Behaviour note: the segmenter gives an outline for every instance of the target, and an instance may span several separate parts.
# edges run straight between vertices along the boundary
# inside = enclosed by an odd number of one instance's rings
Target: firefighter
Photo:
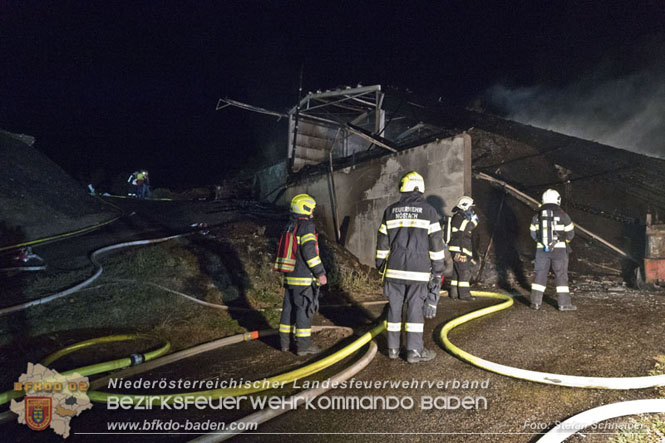
[[[574,236],[574,225],[569,216],[560,206],[561,200],[560,194],[556,190],[548,189],[542,194],[542,203],[537,212],[532,219],[530,227],[530,235],[537,243],[536,255],[534,269],[535,274],[531,289],[531,308],[537,310],[541,307],[543,294],[546,288],[547,279],[550,267],[555,275],[555,279],[558,307],[559,311],[575,311],[577,307],[572,305],[568,283],[568,268],[570,248],[569,244]]]
[[[425,187],[423,177],[415,171],[407,173],[400,181],[401,199],[386,208],[377,236],[376,267],[384,274],[384,295],[389,301],[386,326],[388,331],[388,355],[390,359],[397,359],[399,355],[402,324],[402,309],[405,302],[407,307],[405,327],[406,335],[406,355],[408,363],[416,363],[433,359],[436,355],[434,351],[425,348],[423,340],[424,318],[433,318],[436,314],[441,278],[444,266],[444,247],[439,217],[434,208],[425,201],[423,194]],[[436,290],[429,291],[430,286]]]
[[[449,297],[453,299],[458,299],[468,301],[473,300],[470,290],[471,262],[473,257],[472,234],[473,230],[478,226],[478,218],[473,210],[474,202],[472,198],[467,196],[462,196],[458,201],[456,206],[453,211],[454,213],[449,222],[448,228],[450,231],[449,236],[450,240],[448,246],[449,250],[452,255],[454,264],[453,273],[450,283],[450,290]]]
[[[148,171],[144,170],[137,173],[137,185],[138,189],[137,196],[140,199],[144,199],[148,197],[149,191],[149,176]]]
[[[131,197],[137,197],[138,195],[138,190],[137,177],[139,172],[138,171],[134,171],[129,177],[127,181],[128,185],[128,196]]]
[[[318,353],[322,350],[311,342],[311,328],[312,318],[318,307],[318,300],[319,286],[327,284],[326,272],[319,255],[318,237],[313,220],[313,212],[316,205],[314,198],[307,194],[299,194],[292,198],[290,219],[285,231],[295,228],[297,243],[294,271],[283,274],[283,282],[285,289],[282,313],[279,327],[281,351],[289,351],[291,333],[295,333],[297,352],[299,356]]]

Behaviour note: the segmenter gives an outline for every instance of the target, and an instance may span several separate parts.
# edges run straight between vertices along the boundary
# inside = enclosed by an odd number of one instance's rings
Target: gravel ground
[[[426,322],[426,345],[436,350],[437,358],[433,361],[416,365],[387,359],[385,336],[378,337],[379,353],[371,364],[355,378],[362,382],[399,382],[399,387],[349,387],[328,392],[325,396],[393,396],[401,401],[414,400],[413,409],[326,409],[325,404],[315,403],[316,408],[293,411],[261,426],[259,433],[240,436],[238,440],[282,441],[289,438],[307,441],[442,441],[533,441],[556,422],[593,407],[618,401],[657,397],[657,390],[615,391],[558,387],[519,380],[487,372],[455,358],[440,347],[438,336],[440,327],[452,318],[496,302],[482,299],[469,303],[442,298],[437,318]],[[663,338],[665,331],[665,292],[639,292],[629,289],[614,277],[576,275],[572,287],[578,311],[561,313],[556,310],[554,299],[548,294],[542,309],[537,312],[528,309],[527,301],[518,295],[512,308],[458,327],[449,335],[454,344],[480,357],[514,367],[573,375],[602,376],[645,376],[655,367],[655,357],[665,353]],[[274,338],[231,346],[145,375],[145,379],[162,378],[208,379],[217,377],[254,379],[281,373],[300,366],[308,360],[277,351]],[[175,203],[179,216],[169,220],[168,214],[173,212],[151,203],[152,220],[131,217],[104,234],[92,234],[74,248],[82,251],[140,235],[172,232],[200,219],[208,212],[221,220],[235,217],[204,203]],[[141,422],[154,419],[231,421],[252,412],[246,408],[230,411],[109,411],[97,404],[92,410],[74,419],[70,441],[90,441],[91,435],[77,433],[106,431],[106,422],[113,420]],[[365,330],[381,316],[382,305],[363,308],[325,309],[317,318],[317,323],[350,326],[357,331]],[[1,428],[14,441],[61,441],[53,432],[35,433],[15,422]],[[474,403],[470,408],[422,409],[423,397],[449,397],[449,401],[469,396]],[[192,435],[123,435],[127,441],[188,441]],[[315,338],[324,346],[339,346],[349,339],[335,334],[319,335]],[[71,252],[52,245],[43,249],[50,261],[71,256]],[[322,304],[356,300],[355,293],[323,299]],[[97,356],[83,354],[68,361],[73,365],[96,360]],[[313,377],[321,380],[350,362],[346,361]],[[94,440],[115,441],[119,436],[98,436]],[[608,435],[596,435],[592,441],[606,441]],[[442,382],[444,386],[428,386],[430,382]],[[464,386],[477,381],[477,386]]]
[[[654,389],[619,391],[557,387],[519,380],[487,372],[457,359],[444,351],[438,344],[438,333],[441,325],[459,315],[493,303],[483,298],[469,304],[442,298],[438,317],[426,324],[426,344],[436,350],[438,356],[433,362],[411,365],[402,360],[391,361],[386,357],[385,337],[378,337],[379,353],[375,360],[355,378],[363,382],[444,382],[444,387],[350,388],[331,391],[324,396],[394,396],[403,401],[414,400],[413,409],[379,410],[326,409],[326,404],[314,404],[317,409],[298,409],[260,426],[261,441],[282,441],[290,434],[308,433],[295,436],[298,440],[315,441],[344,440],[373,441],[389,439],[393,441],[532,441],[558,421],[590,408],[619,401],[654,397],[658,395]],[[451,340],[463,349],[486,359],[515,367],[574,375],[599,376],[644,376],[655,366],[654,356],[665,353],[663,344],[665,297],[662,293],[637,293],[629,290],[620,294],[604,292],[578,292],[574,299],[580,310],[561,314],[549,303],[536,313],[518,299],[512,308],[461,326],[451,333]],[[207,379],[215,377],[252,379],[276,374],[299,366],[305,359],[276,351],[276,341],[268,339],[230,347],[147,374],[146,379],[186,377],[192,379]],[[76,419],[75,432],[98,432],[109,419],[140,420],[150,418],[230,421],[250,412],[246,408],[229,412],[210,411],[168,412],[143,411],[128,413],[108,412],[99,406]],[[428,396],[471,397],[475,403],[470,409],[422,409],[421,402]],[[4,428],[18,437],[32,435],[14,423]],[[340,336],[316,337],[325,346],[332,345]],[[238,440],[256,441],[258,435],[246,434]],[[172,434],[173,441],[187,441],[189,436]],[[73,435],[70,441],[87,441],[87,435]],[[165,436],[146,436],[142,440],[161,441]],[[608,436],[597,434],[591,441],[606,441]],[[378,317],[382,311],[379,306],[369,310]],[[463,383],[477,381],[479,386],[464,387]],[[327,371],[316,378],[322,378],[335,371]],[[322,315],[317,322],[329,323]],[[628,419],[615,421],[625,426]],[[51,439],[45,432],[44,441]]]

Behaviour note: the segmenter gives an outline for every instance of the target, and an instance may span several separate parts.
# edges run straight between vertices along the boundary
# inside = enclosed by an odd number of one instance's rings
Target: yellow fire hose
[[[326,387],[308,389],[290,397],[289,401],[294,403],[296,408],[303,404],[308,400],[312,400],[330,390],[336,384],[349,379],[358,373],[368,365],[372,361],[376,354],[378,349],[376,342],[372,341],[363,356],[350,366],[341,371],[335,375],[327,379],[322,385]],[[265,408],[233,422],[228,428],[234,431],[226,431],[222,433],[210,433],[194,439],[189,442],[204,443],[211,443],[228,440],[234,436],[242,433],[242,425],[246,425],[253,424],[258,425],[266,422],[278,416],[290,411],[290,407],[282,406],[275,408]]]
[[[133,340],[145,339],[150,337],[138,334],[133,334],[129,335],[115,335],[97,338],[84,341],[73,344],[45,357],[40,364],[47,366],[62,357],[71,353],[90,346],[100,344]],[[82,376],[87,376],[132,366],[136,360],[128,357],[77,368],[60,374],[66,376],[76,373]],[[167,353],[171,346],[167,340],[160,348],[149,352],[142,355],[141,361],[149,361]],[[0,405],[7,403],[12,399],[21,397],[25,395],[25,391],[19,391],[11,390],[0,394]]]
[[[168,394],[156,396],[152,395],[112,394],[99,391],[88,392],[91,401],[100,402],[105,402],[109,396],[118,396],[127,399],[131,399],[132,404],[150,397],[150,401],[154,404],[160,404],[164,402],[170,404],[185,397],[196,396],[208,396],[212,398],[233,397],[260,392],[275,384],[290,383],[294,381],[314,374],[344,359],[368,343],[377,335],[383,331],[385,326],[381,323],[342,349],[322,359],[300,368],[272,377],[264,379],[257,383],[251,383],[249,387],[226,388],[187,393]]]
[[[246,387],[217,389],[195,392],[158,395],[143,395],[119,394],[96,391],[90,391],[86,394],[92,402],[106,402],[110,396],[131,400],[131,404],[149,398],[153,404],[172,403],[185,397],[198,396],[208,396],[215,398],[240,396],[263,391],[276,384],[287,384],[299,379],[310,376],[340,361],[354,353],[368,343],[385,329],[384,322],[381,323],[348,345],[333,354],[302,367],[279,375],[261,380]],[[45,366],[66,355],[83,348],[96,344],[138,339],[147,337],[139,335],[118,335],[93,339],[71,345],[48,356],[42,362]],[[133,362],[133,358],[125,358],[74,369],[62,373],[62,375],[70,375],[74,373],[78,373],[83,376],[91,375],[131,366]],[[144,355],[143,361],[149,361],[166,353],[170,348],[170,343],[166,342],[163,346]],[[21,391],[8,391],[0,394],[0,405],[25,394]],[[226,339],[241,338],[233,342],[259,338],[259,331],[253,331],[252,333],[240,334]]]
[[[498,304],[480,309],[453,319],[442,328],[440,336],[445,348],[452,354],[480,368],[506,376],[543,383],[569,387],[611,389],[638,389],[665,385],[665,375],[642,377],[585,377],[546,373],[521,369],[495,363],[470,354],[453,344],[448,337],[450,331],[461,324],[507,308],[513,305],[513,299],[508,295],[484,291],[471,291],[474,296],[504,300]],[[186,393],[155,395],[114,394],[98,391],[91,391],[87,393],[91,401],[104,402],[111,396],[127,399],[133,404],[150,397],[152,404],[171,403],[178,399],[193,396],[208,396],[215,398],[238,396],[260,392],[276,384],[286,384],[314,374],[344,359],[364,346],[385,329],[385,324],[382,322],[347,346],[324,358],[297,369],[238,388],[228,388]],[[96,344],[147,338],[142,335],[117,335],[89,340],[71,345],[46,357],[42,363],[47,365],[64,356],[83,348]],[[132,358],[124,358],[66,371],[62,375],[70,375],[76,372],[83,376],[96,374],[130,366],[136,361]],[[163,346],[144,355],[143,361],[152,360],[168,352],[170,345],[167,341]],[[260,332],[255,331],[223,339],[235,342],[258,338]],[[13,398],[21,397],[25,393],[18,391],[8,391],[0,395],[0,404],[6,403]]]
[[[79,235],[92,231],[112,223],[122,217],[120,215],[109,220],[90,226],[77,230],[65,233],[25,242],[0,247],[0,252],[13,249],[19,248],[25,246],[29,246],[49,242]]]
[[[472,291],[473,296],[478,296],[503,300],[502,303],[477,310],[453,319],[442,328],[440,335],[441,340],[447,350],[464,361],[486,370],[510,377],[541,383],[580,388],[628,390],[632,389],[640,389],[659,386],[665,386],[665,375],[634,377],[593,377],[564,375],[527,370],[508,366],[489,361],[473,355],[459,348],[449,340],[448,333],[456,327],[464,323],[507,308],[513,305],[513,301],[510,296],[498,293],[483,291]]]

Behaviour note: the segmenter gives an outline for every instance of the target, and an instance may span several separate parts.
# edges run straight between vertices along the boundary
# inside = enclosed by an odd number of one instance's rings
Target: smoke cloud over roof
[[[495,85],[486,92],[486,99],[493,111],[515,121],[655,157],[665,158],[665,67],[655,66],[618,76],[615,70],[605,66],[563,85],[552,86],[509,87],[502,84]]]

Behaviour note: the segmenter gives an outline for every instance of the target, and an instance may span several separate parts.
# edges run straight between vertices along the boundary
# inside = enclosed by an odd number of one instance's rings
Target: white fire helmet
[[[560,205],[561,203],[561,197],[559,193],[555,190],[553,189],[548,189],[543,193],[542,198],[542,204],[553,204]]]
[[[462,196],[458,201],[456,206],[461,209],[465,211],[471,208],[474,204],[474,202],[472,198],[468,196]]]

